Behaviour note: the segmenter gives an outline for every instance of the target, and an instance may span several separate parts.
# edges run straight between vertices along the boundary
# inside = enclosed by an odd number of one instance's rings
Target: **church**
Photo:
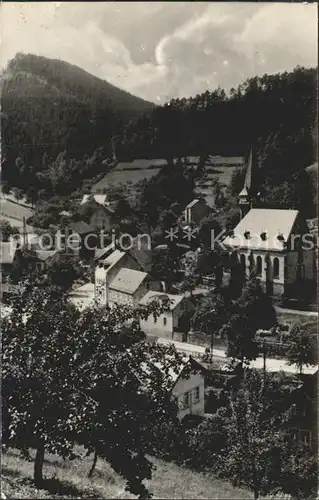
[[[242,267],[243,275],[247,277],[255,276],[260,279],[265,292],[269,295],[276,297],[295,298],[300,297],[301,292],[307,295],[307,291],[313,289],[316,281],[316,253],[314,245],[314,240],[309,231],[306,221],[298,210],[290,209],[275,209],[260,206],[258,202],[258,189],[253,180],[253,156],[251,151],[248,163],[243,187],[239,195],[240,221],[230,234],[226,237],[223,243],[229,251],[233,261],[237,261]]]

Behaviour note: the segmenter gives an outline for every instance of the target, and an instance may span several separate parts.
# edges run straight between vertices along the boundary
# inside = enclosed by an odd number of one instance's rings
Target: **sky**
[[[317,4],[226,2],[145,2],[14,2],[2,3],[0,19],[1,36],[0,59],[2,68],[18,52],[30,53],[63,60],[79,66],[93,74],[140,97],[158,103],[163,103],[174,97],[188,97],[220,86],[227,90],[252,76],[291,70],[297,65],[309,67],[317,65]]]

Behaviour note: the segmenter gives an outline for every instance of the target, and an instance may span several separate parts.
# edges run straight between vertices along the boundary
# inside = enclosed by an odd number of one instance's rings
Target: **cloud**
[[[28,52],[68,61],[118,86],[147,99],[165,101],[172,97],[192,95],[219,86],[229,88],[238,84],[244,79],[253,75],[292,69],[296,65],[317,65],[317,30],[315,5],[270,3],[146,2],[72,2],[14,3],[2,4],[1,11],[2,27],[1,62],[2,66],[19,51]]]

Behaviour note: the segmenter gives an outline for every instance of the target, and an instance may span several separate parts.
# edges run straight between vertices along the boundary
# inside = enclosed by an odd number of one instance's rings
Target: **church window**
[[[261,256],[257,256],[256,261],[256,273],[259,277],[262,273],[262,260]]]
[[[277,257],[275,257],[273,263],[273,276],[275,279],[279,278],[279,258]]]
[[[246,264],[246,258],[244,254],[241,254],[240,258],[241,264],[245,270]]]

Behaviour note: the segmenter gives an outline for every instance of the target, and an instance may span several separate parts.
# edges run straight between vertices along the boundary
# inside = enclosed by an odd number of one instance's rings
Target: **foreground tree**
[[[29,447],[35,448],[34,479],[38,486],[43,486],[43,465],[46,452],[56,453],[65,458],[74,458],[74,442],[82,443],[87,450],[107,459],[112,467],[127,480],[127,489],[144,499],[148,494],[142,480],[151,478],[152,464],[146,457],[146,444],[150,433],[151,423],[155,420],[176,418],[177,409],[169,394],[169,369],[175,370],[180,366],[181,358],[172,348],[161,348],[141,342],[138,319],[158,310],[156,304],[133,311],[127,307],[116,307],[110,311],[103,312],[94,307],[81,314],[68,303],[66,295],[61,295],[55,288],[35,286],[30,282],[25,284],[20,296],[15,298],[12,304],[12,313],[3,320],[2,331],[3,358],[2,371],[3,440],[7,445],[25,449]],[[153,369],[154,363],[162,363],[163,371]],[[129,322],[131,326],[129,330],[123,326]]]
[[[290,345],[287,354],[288,361],[290,365],[296,365],[301,374],[304,366],[315,366],[317,363],[317,347],[316,342],[317,338],[312,323],[308,323],[300,325],[294,325],[290,333],[289,342]]]
[[[199,303],[192,318],[192,327],[195,329],[205,333],[210,337],[211,349],[213,352],[214,342],[214,336],[218,333],[222,326],[227,320],[228,315],[227,310],[228,308],[224,297],[221,293],[216,291],[217,292],[212,292],[201,298]]]
[[[258,354],[258,345],[255,338],[256,332],[260,329],[270,329],[276,322],[276,314],[270,298],[264,293],[258,279],[253,279],[246,283],[239,298],[232,305],[230,318],[227,324],[223,327],[222,332],[228,338],[228,344],[227,355],[232,358],[239,359],[241,363],[255,359]]]
[[[223,456],[223,476],[229,478],[234,485],[245,485],[253,491],[255,500],[261,495],[283,491],[292,494],[298,498],[309,497],[316,489],[316,481],[314,461],[309,452],[295,443],[292,443],[287,430],[290,417],[289,410],[281,413],[273,403],[272,395],[267,389],[262,376],[256,372],[249,372],[242,384],[235,399],[230,403],[230,416],[227,422],[227,449]],[[304,472],[302,469],[302,464],[306,465]],[[310,463],[304,464],[308,458]]]

